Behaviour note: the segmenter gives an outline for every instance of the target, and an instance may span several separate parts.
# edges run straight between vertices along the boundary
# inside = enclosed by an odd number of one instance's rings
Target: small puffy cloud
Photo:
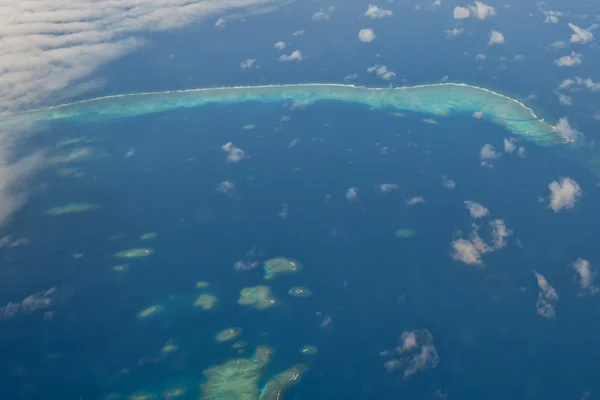
[[[582,190],[575,180],[571,178],[560,178],[560,181],[554,181],[549,184],[548,187],[550,191],[550,206],[556,213],[564,209],[570,209],[574,208],[577,201],[583,194]]]
[[[568,117],[561,117],[558,122],[554,128],[554,131],[561,135],[565,140],[570,141],[575,141],[582,134],[571,126],[569,122]]]
[[[486,56],[484,54],[480,53],[475,56],[475,60],[482,61],[486,60]]]
[[[561,49],[567,47],[567,43],[564,41],[556,41],[551,44],[551,47],[557,49]]]
[[[496,151],[494,146],[488,143],[484,145],[480,151],[480,157],[481,161],[486,161],[499,158],[502,155]]]
[[[224,28],[225,26],[225,20],[223,18],[220,18],[216,21],[215,26],[215,27],[220,28]]]
[[[600,83],[595,82],[589,78],[573,77],[575,78],[569,78],[562,81],[557,90],[574,89],[578,89],[583,88],[588,89],[592,91],[600,91]]]
[[[305,34],[306,33],[305,30],[297,30],[292,33],[293,36],[301,36]]]
[[[518,155],[523,158],[526,157],[526,149],[522,146],[520,147],[519,147],[518,151]]]
[[[500,250],[506,246],[506,238],[514,232],[507,228],[503,220],[496,219],[488,223],[491,231],[491,239],[490,244],[486,243],[480,236],[478,232],[478,226],[474,224],[473,229],[468,239],[458,238],[452,241],[451,246],[452,248],[451,255],[454,260],[462,262],[468,265],[482,265],[482,255],[486,253]],[[479,215],[483,214],[483,211],[479,211]]]
[[[387,80],[392,80],[396,77],[396,73],[388,69],[386,66],[382,65],[375,65],[368,68],[367,67],[367,72],[371,73],[375,73],[376,75],[382,79]]]
[[[456,182],[453,180],[448,178],[448,177],[444,175],[441,177],[441,181],[442,187],[443,187],[449,190],[452,190],[456,188]]]
[[[358,74],[356,73],[352,74],[350,74],[344,77],[344,80],[347,81],[356,80],[358,78]]]
[[[464,31],[464,29],[462,28],[452,28],[454,29],[449,29],[444,32],[449,36],[453,37],[457,37],[461,35]]]
[[[364,15],[373,19],[377,18],[381,18],[389,16],[392,16],[392,11],[388,10],[382,9],[375,5],[369,5],[367,10]]]
[[[548,10],[549,11],[544,11],[544,13],[546,16],[544,23],[550,23],[554,24],[559,22],[559,17],[563,15],[561,12],[559,12]]]
[[[330,6],[328,9],[324,10],[322,9],[317,12],[313,14],[312,19],[315,21],[320,21],[327,20],[331,19],[331,16],[334,10],[334,6]]]
[[[454,8],[453,15],[454,19],[465,19],[471,17],[483,20],[490,16],[497,14],[495,8],[478,1],[475,1],[475,4],[467,7],[458,6]]]
[[[544,276],[535,271],[534,272],[538,286],[540,290],[536,303],[536,310],[538,314],[546,318],[551,319],[555,318],[556,314],[554,306],[559,299],[559,297],[556,291],[548,282]]]
[[[504,142],[504,152],[507,153],[513,153],[516,148],[514,139],[506,139],[505,137]]]
[[[291,54],[287,55],[282,55],[277,59],[282,62],[298,61],[302,61],[304,57],[303,56],[300,50],[293,50]]]
[[[419,196],[417,197],[413,197],[406,200],[406,204],[409,205],[413,205],[425,203],[425,199],[423,197]]]
[[[580,53],[572,52],[571,55],[565,56],[563,56],[555,60],[554,62],[557,66],[562,67],[571,67],[579,65],[582,63],[582,56]]]
[[[470,9],[466,7],[457,6],[454,8],[453,15],[454,19],[464,19],[470,17],[471,11],[470,13]]]
[[[221,181],[223,182],[219,183],[216,190],[220,193],[230,193],[235,190],[235,186],[232,182],[228,181]]]
[[[486,207],[479,203],[471,201],[464,201],[465,206],[466,206],[469,211],[471,218],[476,219],[478,219],[489,216],[489,211]]]
[[[490,227],[492,230],[492,237],[491,246],[494,250],[498,250],[506,246],[506,238],[512,234],[512,230],[508,229],[505,224],[503,220],[499,219],[496,219],[490,222]]]
[[[369,43],[373,41],[376,37],[373,30],[371,29],[360,29],[359,34],[358,32],[358,37],[361,42]]]
[[[221,147],[221,149],[227,153],[227,161],[233,163],[238,162],[245,158],[245,152],[241,149],[236,147],[231,143],[233,142],[228,142]]]
[[[573,100],[570,96],[560,93],[558,96],[559,102],[563,105],[567,105],[569,106],[573,104]]]
[[[488,44],[489,45],[503,44],[505,43],[505,39],[503,34],[502,33],[498,31],[493,30],[490,32],[490,36]]]
[[[397,184],[384,183],[384,184],[379,185],[379,187],[378,188],[381,193],[388,193],[397,189],[398,189],[399,185]]]
[[[477,111],[473,112],[472,116],[477,119],[482,119],[484,115],[484,112],[480,110],[481,111]]]
[[[568,26],[572,29],[573,33],[571,36],[570,41],[572,43],[577,43],[584,44],[594,40],[594,36],[592,30],[597,28],[598,25],[595,24],[586,30],[579,27],[569,22]]]
[[[280,41],[276,43],[275,42],[274,47],[278,50],[282,50],[286,48],[286,43],[282,41]]]
[[[252,68],[255,63],[256,63],[256,59],[248,59],[246,60],[241,62],[240,64],[240,68],[244,69],[248,69]]]
[[[475,5],[470,7],[471,12],[473,16],[480,20],[485,20],[488,16],[492,16],[496,14],[494,7],[490,6],[478,1],[475,1]]]
[[[349,187],[351,188],[347,189],[345,196],[348,201],[355,201],[358,199],[358,195],[359,189],[358,187]]]
[[[453,248],[452,257],[453,259],[470,265],[473,264],[481,264],[481,254],[480,252],[471,241],[462,238],[456,240],[452,242],[452,250]]]
[[[436,349],[434,345],[433,337],[427,329],[420,329],[412,331],[407,331],[403,332],[398,341],[398,345],[392,350],[387,350],[380,353],[383,357],[392,357],[383,364],[388,372],[401,371],[403,379],[408,379],[418,372],[428,369],[435,368],[439,363],[439,357]]]
[[[579,259],[572,263],[570,265],[577,275],[576,278],[582,290],[590,294],[597,294],[600,289],[593,285],[594,275],[594,271],[592,270],[591,263],[587,260],[579,258]]]

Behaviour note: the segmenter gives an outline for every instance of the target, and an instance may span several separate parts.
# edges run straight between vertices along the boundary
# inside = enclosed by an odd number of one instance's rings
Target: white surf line
[[[58,105],[35,109],[28,110],[22,113],[31,113],[47,111],[99,101],[131,97],[159,95],[163,94],[204,92],[228,90],[245,90],[258,89],[287,88],[314,87],[339,87],[353,89],[363,89],[373,91],[407,90],[431,87],[449,86],[470,88],[471,89],[480,90],[507,100],[513,102],[529,112],[532,118],[542,122],[532,109],[520,101],[503,94],[493,91],[489,89],[463,83],[439,83],[397,87],[391,89],[386,87],[375,87],[359,86],[351,84],[325,83],[278,84],[266,85],[244,86],[235,86],[208,88],[198,88],[148,92],[142,92],[102,96]]]

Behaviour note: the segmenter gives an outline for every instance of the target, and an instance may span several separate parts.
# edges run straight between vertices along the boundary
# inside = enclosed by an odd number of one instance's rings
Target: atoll
[[[155,316],[165,311],[165,307],[164,306],[159,304],[160,305],[153,305],[141,311],[137,314],[137,318],[140,319],[147,319]]]
[[[81,213],[100,208],[99,205],[87,203],[70,203],[62,206],[55,207],[48,210],[47,213],[49,215],[60,215],[74,213]]]
[[[310,355],[314,355],[318,353],[318,349],[316,346],[312,345],[304,345],[300,350],[301,353],[304,354]]]
[[[215,335],[215,340],[220,343],[224,342],[229,341],[239,336],[243,331],[241,328],[236,327],[232,327],[221,331],[217,333],[216,337]]]
[[[157,233],[153,232],[147,232],[149,233],[145,233],[140,236],[140,240],[148,240],[156,238],[158,236]]]
[[[243,288],[240,293],[240,297],[237,304],[251,306],[256,308],[262,310],[273,307],[279,303],[278,299],[273,295],[270,287],[265,285],[254,286],[256,287]]]
[[[201,386],[202,395],[199,400],[278,400],[282,399],[283,392],[290,386],[298,382],[303,372],[307,370],[306,366],[299,364],[286,370],[267,381],[261,391],[258,387],[258,383],[261,378],[265,366],[269,364],[274,350],[267,346],[258,346],[251,359],[243,358],[231,360],[223,364],[208,369],[203,372],[207,380]]]
[[[131,249],[124,251],[118,252],[114,254],[114,257],[123,258],[138,258],[148,256],[154,253],[154,249],[142,248],[133,248],[135,249]]]
[[[302,270],[303,268],[302,264],[296,260],[282,257],[278,257],[267,260],[264,265],[264,279],[269,280],[275,279],[278,274],[285,273],[296,273]]]
[[[413,237],[416,233],[416,232],[410,229],[397,229],[395,232],[395,236],[402,239],[407,238]]]
[[[194,302],[192,306],[197,307],[204,309],[202,310],[208,310],[212,309],[216,305],[217,299],[215,296],[208,294],[203,294],[199,296],[198,296]]]
[[[288,290],[288,294],[295,297],[309,297],[312,295],[312,291],[306,287],[302,287],[298,286],[299,287],[293,287]]]

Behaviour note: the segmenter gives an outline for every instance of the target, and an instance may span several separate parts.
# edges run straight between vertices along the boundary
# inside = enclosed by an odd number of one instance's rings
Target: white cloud
[[[556,49],[561,49],[567,47],[567,43],[564,41],[556,41],[552,43],[551,46],[552,47]]]
[[[19,314],[30,314],[39,310],[43,310],[53,306],[62,295],[60,294],[58,289],[52,286],[52,288],[35,293],[28,296],[19,302],[10,302],[0,308],[0,320],[5,320],[13,317]]]
[[[484,54],[480,53],[475,56],[475,58],[476,60],[481,61],[486,60],[486,56]]]
[[[394,190],[395,190],[399,187],[398,184],[395,184],[386,183],[379,185],[379,191],[383,193],[388,193]]]
[[[294,50],[293,52],[288,55],[281,55],[278,59],[278,60],[283,62],[298,61],[302,61],[304,57],[303,56],[300,50]]]
[[[301,36],[305,34],[306,33],[305,30],[297,30],[292,33],[293,36]]]
[[[499,158],[502,155],[496,151],[494,146],[489,143],[484,145],[480,151],[480,155],[481,161],[486,161]]]
[[[435,368],[439,363],[439,356],[434,345],[433,337],[427,329],[420,329],[412,331],[407,331],[403,332],[398,341],[398,345],[392,350],[381,352],[382,356],[393,357],[384,363],[384,366],[388,372],[402,371],[403,379],[408,379],[416,373],[428,369]]]
[[[444,175],[441,177],[441,181],[442,187],[443,187],[447,189],[452,190],[456,188],[456,182],[453,180],[448,178],[448,177]]]
[[[344,77],[345,82],[346,81],[355,80],[358,78],[358,74],[356,73],[352,74],[350,74]]]
[[[505,40],[504,35],[500,32],[493,30],[490,32],[490,36],[488,44],[489,45],[504,44]]]
[[[360,29],[358,36],[359,40],[363,42],[368,43],[372,42],[376,37],[373,30],[371,29]]]
[[[359,188],[357,187],[350,187],[347,191],[345,195],[346,199],[349,201],[356,201],[358,197]]]
[[[224,28],[225,26],[225,20],[223,18],[219,18],[215,23],[215,27],[220,28]]]
[[[463,19],[471,17],[483,20],[490,16],[497,14],[495,8],[478,1],[475,1],[475,5],[464,7],[458,6],[454,8],[453,15],[454,19]]]
[[[563,15],[561,12],[549,11],[551,10],[547,11],[543,11],[546,16],[545,23],[550,23],[554,24],[559,22],[559,18],[557,18]]]
[[[526,157],[526,149],[522,146],[520,147],[519,147],[518,151],[518,155],[523,158]]]
[[[575,78],[569,78],[562,81],[558,88],[559,90],[570,89],[576,86],[594,91],[600,91],[600,83],[595,82],[589,78],[573,77]]]
[[[375,65],[368,68],[367,67],[367,72],[372,73],[376,73],[376,75],[382,79],[387,80],[391,80],[395,78],[396,77],[396,73],[390,70],[385,66],[381,65]]]
[[[312,17],[313,20],[318,21],[328,20],[331,19],[331,16],[334,10],[334,6],[330,6],[326,11],[322,9],[317,12],[314,13]]]
[[[499,219],[496,219],[490,222],[490,226],[492,230],[492,247],[494,250],[498,250],[506,246],[506,238],[512,234],[512,230],[508,229],[505,224],[503,220]]]
[[[241,62],[240,64],[240,68],[245,69],[250,69],[255,64],[256,60],[257,59],[248,59],[246,60]]]
[[[246,158],[245,153],[242,149],[236,147],[231,143],[233,142],[228,142],[221,147],[221,149],[227,153],[227,161],[233,163],[238,162],[245,158]]]
[[[457,37],[461,35],[464,31],[464,29],[462,28],[452,28],[454,29],[449,29],[445,31],[446,34],[452,37]]]
[[[453,248],[452,257],[453,259],[464,263],[469,265],[478,264],[482,264],[481,257],[481,251],[477,248],[475,244],[469,240],[464,239],[460,238],[452,242],[452,250]]]
[[[406,200],[406,204],[409,205],[413,205],[425,203],[425,199],[423,197],[419,196],[417,197],[413,197]]]
[[[568,26],[573,30],[573,34],[571,35],[570,42],[573,43],[579,43],[584,44],[594,40],[594,36],[592,30],[596,29],[599,26],[595,24],[586,30],[579,27],[569,22]]]
[[[489,245],[480,237],[478,231],[479,227],[473,223],[473,230],[468,239],[458,238],[452,241],[451,245],[452,247],[451,255],[454,260],[463,262],[468,265],[482,265],[482,255],[486,253],[500,250],[506,246],[506,238],[514,232],[507,228],[503,220],[497,219],[489,222],[489,227],[491,231],[491,240]],[[470,214],[480,216],[475,218],[480,218],[488,215],[487,209],[479,204],[484,210],[479,210],[472,208],[476,211]]]
[[[559,102],[563,105],[567,105],[569,106],[573,104],[573,100],[572,97],[569,96],[561,93],[561,94],[558,95]]]
[[[282,41],[280,41],[276,43],[275,42],[274,47],[278,50],[282,50],[286,48],[286,43]]]
[[[229,193],[235,190],[235,186],[232,182],[228,181],[221,181],[223,182],[219,183],[216,190],[220,193]]]
[[[470,12],[469,8],[458,6],[454,7],[453,16],[456,19],[464,19],[470,17]]]
[[[582,64],[582,56],[580,53],[572,52],[571,55],[565,56],[560,57],[560,58],[555,60],[554,62],[557,66],[562,67],[571,67]]]
[[[538,286],[540,290],[536,303],[536,309],[538,314],[546,318],[550,319],[555,318],[556,314],[554,306],[559,299],[558,295],[554,288],[550,285],[544,276],[534,271]]]
[[[472,116],[477,119],[482,119],[484,115],[484,112],[480,110],[481,111],[477,111],[473,112]]]
[[[577,275],[577,279],[581,289],[591,294],[597,294],[600,290],[595,286],[593,284],[595,274],[593,270],[589,261],[584,259],[579,258],[579,259],[569,265],[573,268],[573,269]]]
[[[375,5],[369,5],[367,10],[364,15],[373,19],[377,18],[381,18],[389,16],[392,16],[392,11],[388,10],[382,9]]]
[[[53,1],[33,0],[26,3],[16,0],[5,0],[0,7],[0,105],[0,114],[7,111],[17,111],[46,105],[69,96],[80,95],[102,84],[102,77],[89,78],[104,65],[145,45],[153,32],[162,32],[185,27],[202,20],[215,18],[235,10],[242,11],[277,4],[272,0],[229,0],[225,1],[191,0],[180,1],[164,0],[59,0]],[[31,174],[43,164],[43,157],[38,155],[20,160],[11,151],[15,132],[4,129],[0,134],[0,221],[25,200],[24,184],[20,181]],[[28,132],[19,132],[19,140],[32,131]],[[226,19],[222,19],[216,25],[221,26]]]
[[[470,6],[470,9],[473,14],[473,16],[480,20],[485,20],[488,16],[492,16],[496,14],[496,12],[494,8],[483,3],[478,1],[475,1],[475,6]]]
[[[476,219],[478,219],[489,216],[489,211],[486,207],[479,203],[471,201],[464,201],[464,203],[469,211],[471,218]]]
[[[513,153],[516,147],[515,144],[515,140],[513,139],[506,139],[505,137],[504,142],[504,152],[507,153]]]
[[[565,140],[570,141],[574,141],[578,139],[581,135],[581,133],[571,126],[569,122],[568,117],[563,117],[559,119],[558,124],[554,127],[554,131],[560,134]]]
[[[575,180],[568,178],[560,178],[560,181],[554,181],[549,184],[550,196],[550,207],[556,212],[565,209],[573,209],[577,201],[583,194],[582,190]]]

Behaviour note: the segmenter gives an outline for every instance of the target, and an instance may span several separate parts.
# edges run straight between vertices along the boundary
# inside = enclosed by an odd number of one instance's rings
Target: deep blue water
[[[83,134],[94,139],[95,156],[76,164],[87,176],[78,179],[58,177],[52,167],[37,178],[43,184],[11,223],[10,236],[28,238],[29,245],[4,250],[0,281],[2,305],[55,285],[60,289],[51,320],[45,320],[41,311],[2,321],[0,375],[8,378],[0,388],[2,399],[96,399],[110,392],[159,391],[166,385],[181,384],[189,388],[189,398],[196,398],[202,370],[238,356],[227,344],[215,344],[214,335],[222,329],[237,325],[245,330],[240,338],[248,341],[247,355],[259,344],[273,345],[277,352],[264,378],[302,361],[311,369],[287,394],[288,399],[376,399],[433,398],[437,389],[453,398],[577,398],[586,390],[598,392],[595,364],[600,352],[595,344],[599,313],[597,298],[580,296],[568,264],[581,256],[597,264],[596,225],[598,196],[595,177],[577,163],[559,156],[558,150],[521,142],[527,149],[527,158],[504,154],[491,170],[480,166],[479,151],[486,142],[500,150],[507,131],[471,117],[438,117],[439,125],[424,124],[420,115],[395,116],[356,105],[320,103],[293,112],[283,105],[210,106],[102,123],[61,123],[50,126],[41,146]],[[458,231],[470,232],[472,222],[462,201],[479,201],[514,232],[506,249],[484,255],[485,268],[469,267],[450,258],[450,243]],[[257,262],[281,255],[302,261],[304,271],[268,282],[283,303],[274,309],[259,311],[236,305],[240,288],[264,283],[261,268],[237,273],[232,264],[253,248],[260,252]],[[406,380],[385,370],[380,352],[394,348],[402,331],[425,328],[432,333],[441,363]],[[563,175],[574,178],[586,191],[575,209],[557,214],[547,208],[547,184]],[[541,272],[558,291],[557,320],[550,321],[536,315],[537,288],[532,269]],[[129,272],[110,272],[114,252],[144,245],[157,250],[152,256],[130,262]],[[216,309],[206,313],[192,308],[198,279],[211,282],[209,291],[220,299]],[[45,215],[46,209],[70,202],[97,203],[101,208],[85,213],[53,217]],[[237,163],[227,163],[221,146],[229,140],[246,152],[247,158]],[[163,303],[168,310],[154,319],[139,322],[134,315],[154,303]],[[139,366],[140,360],[155,360],[169,338],[181,348],[175,355]],[[297,284],[312,289],[312,298],[291,298],[286,291]],[[217,184],[225,179],[235,183],[236,197],[216,192]],[[319,353],[312,358],[298,353],[302,344],[318,345]],[[349,203],[343,195],[350,186],[360,187],[358,201]],[[379,183],[397,183],[400,189],[384,195],[376,190]],[[393,233],[399,228],[413,228],[417,236],[399,240]],[[456,181],[457,187],[451,191],[440,186],[442,174]],[[155,241],[139,242],[140,233],[158,232]],[[404,200],[421,195],[427,202],[409,207]],[[283,203],[290,207],[287,219],[277,217]],[[130,368],[130,374],[114,379],[120,368]],[[333,320],[326,328],[319,326],[326,315]],[[121,233],[127,236],[110,242],[105,238]],[[293,138],[301,139],[295,147],[286,147]],[[134,157],[124,157],[133,147]],[[255,130],[241,129],[255,123]],[[484,223],[480,234],[487,239]]]

